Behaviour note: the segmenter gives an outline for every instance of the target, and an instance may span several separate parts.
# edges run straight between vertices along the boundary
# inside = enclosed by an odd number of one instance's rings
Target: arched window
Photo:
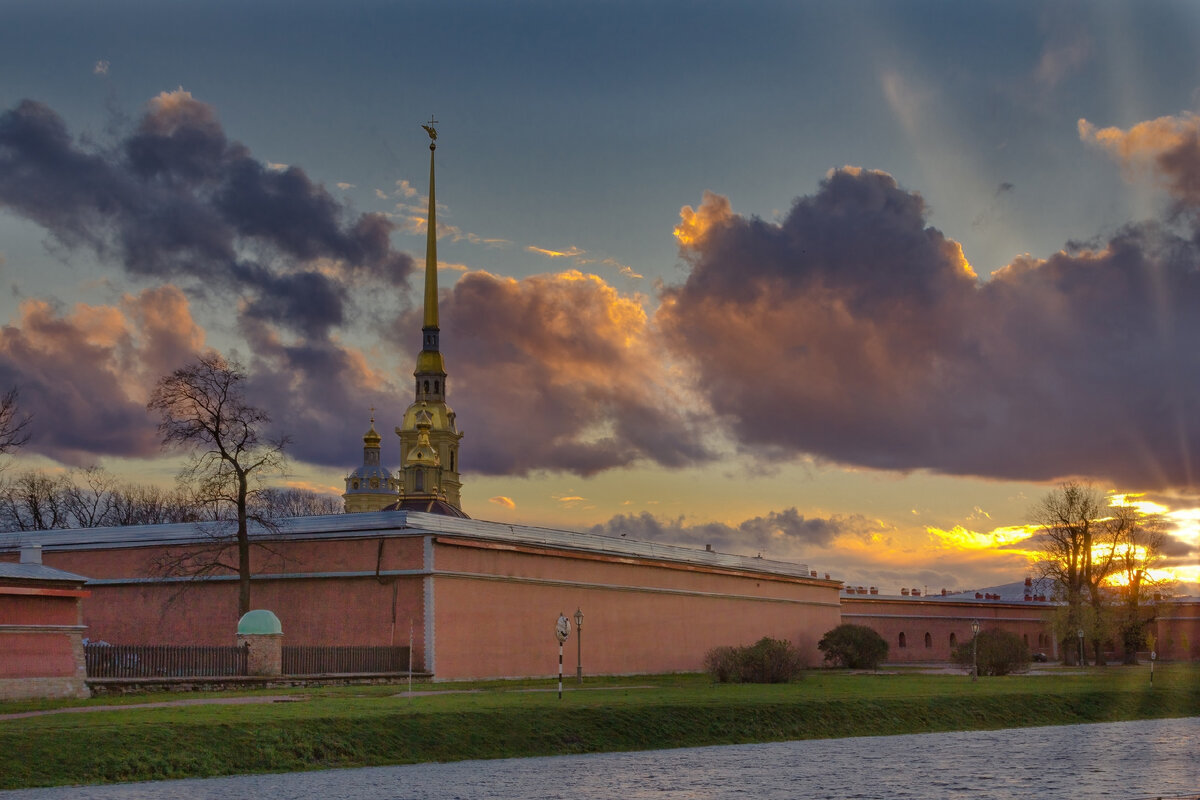
[[[1030,646],[1029,645],[1029,638],[1027,633],[1023,634],[1023,641],[1026,647]]]
[[[424,391],[427,395],[428,394],[430,390],[430,384],[428,380],[427,379],[424,383]]]
[[[926,648],[932,648],[933,644],[932,637],[931,633],[926,632],[924,636],[924,643]]]
[[[436,394],[440,392],[440,382],[436,380],[434,382],[434,393]]]
[[[906,647],[906,636],[904,632],[900,632],[898,639],[898,645],[901,649]]]
[[[956,634],[952,632],[949,637],[949,643],[951,648],[955,648],[957,645],[957,639]]]
[[[452,473],[455,469],[455,451],[451,449],[450,454],[449,463],[449,468]]]
[[[419,492],[424,492],[424,470],[420,469],[416,469],[414,476],[414,491]]]

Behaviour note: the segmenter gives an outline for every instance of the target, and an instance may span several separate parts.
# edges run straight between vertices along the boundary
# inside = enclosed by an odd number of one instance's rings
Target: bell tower
[[[396,430],[401,442],[401,474],[399,482],[400,500],[397,507],[462,515],[460,494],[461,482],[458,469],[459,444],[463,434],[457,430],[455,414],[447,404],[447,375],[440,345],[438,302],[435,180],[436,120],[422,126],[430,137],[430,166],[422,339],[422,348],[416,360],[414,402],[406,409],[402,423]],[[443,502],[449,509],[439,509]]]

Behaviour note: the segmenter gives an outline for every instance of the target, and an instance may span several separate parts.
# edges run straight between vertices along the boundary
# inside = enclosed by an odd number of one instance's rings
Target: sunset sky
[[[0,51],[0,390],[15,385],[34,420],[32,441],[8,468],[101,465],[131,480],[169,484],[179,461],[163,455],[146,400],[156,378],[210,347],[243,361],[253,397],[292,438],[289,484],[338,495],[357,463],[372,406],[382,433],[400,422],[418,349],[429,149],[420,124],[436,116],[442,345],[463,440],[464,510],[474,518],[608,532],[800,562],[854,584],[959,589],[1015,581],[1027,574],[1029,509],[1059,481],[1074,478],[1154,504],[1173,521],[1168,557],[1178,576],[1200,581],[1200,55],[1200,5],[1184,2],[349,2],[6,2]],[[385,436],[383,460],[394,468],[399,441]]]

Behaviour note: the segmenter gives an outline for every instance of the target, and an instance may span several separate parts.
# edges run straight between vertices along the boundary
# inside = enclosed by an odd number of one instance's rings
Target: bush
[[[977,635],[978,653],[978,667],[980,675],[997,676],[1028,669],[1031,659],[1029,648],[1020,636],[1014,633],[1000,630],[983,630]],[[953,661],[970,669],[974,659],[972,641],[966,641],[956,647],[952,654]]]
[[[824,654],[825,661],[833,665],[857,669],[875,669],[886,657],[889,649],[888,644],[879,633],[869,627],[850,624],[842,624],[826,633],[818,643],[818,647]]]
[[[742,647],[721,646],[708,651],[705,656],[705,669],[717,683],[734,682],[759,683],[784,683],[796,678],[805,667],[804,659],[800,652],[787,641],[764,637],[753,645]]]

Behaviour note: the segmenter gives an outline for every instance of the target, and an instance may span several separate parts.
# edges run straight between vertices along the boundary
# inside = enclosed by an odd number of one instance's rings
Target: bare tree
[[[71,483],[66,475],[50,475],[40,470],[29,470],[18,474],[0,484],[0,526],[7,530],[29,531],[58,529],[72,527],[72,518],[64,497]]]
[[[1103,500],[1100,493],[1094,488],[1074,483],[1066,483],[1045,496],[1030,514],[1040,527],[1042,558],[1035,564],[1042,577],[1053,582],[1066,605],[1064,628],[1058,631],[1066,664],[1076,663],[1075,632],[1084,629],[1084,603],[1090,599],[1089,588],[1092,583],[1092,550],[1097,531],[1097,521],[1102,515]]]
[[[107,524],[115,526],[196,522],[212,517],[206,516],[204,506],[183,489],[166,490],[150,485],[126,484],[115,488],[112,493]]]
[[[20,412],[18,404],[19,394],[15,387],[8,390],[0,399],[0,454],[6,453],[23,445],[28,441],[30,434],[29,428],[32,421],[32,416]]]
[[[230,509],[237,526],[233,539],[237,558],[231,562],[224,559],[227,542],[213,541],[213,546],[175,563],[174,569],[195,572],[229,568],[239,575],[239,615],[249,611],[251,574],[249,522],[255,517],[251,502],[261,488],[260,480],[263,474],[283,470],[286,439],[268,440],[263,433],[270,420],[266,412],[246,402],[241,385],[245,377],[240,365],[214,353],[201,358],[159,379],[147,407],[160,415],[159,429],[165,445],[191,449],[191,457],[178,478],[193,489],[199,500],[212,504],[219,519]]]
[[[267,516],[273,518],[282,518],[338,514],[343,513],[344,503],[340,497],[319,494],[310,490],[294,488],[265,488],[258,494],[255,505]]]

